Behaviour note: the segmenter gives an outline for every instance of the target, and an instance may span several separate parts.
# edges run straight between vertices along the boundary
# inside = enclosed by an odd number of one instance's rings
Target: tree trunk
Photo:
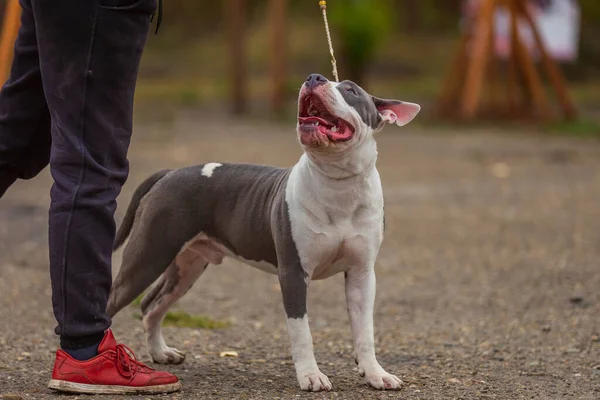
[[[404,23],[406,28],[405,31],[410,32],[420,32],[422,29],[422,23],[420,9],[419,5],[420,1],[418,0],[404,0],[400,3],[405,6],[400,8],[399,13],[404,15]]]
[[[285,105],[285,96],[286,82],[285,78],[286,66],[286,49],[287,51],[286,34],[287,0],[270,0],[269,7],[270,43],[270,49],[269,53],[270,61],[271,91],[271,107],[274,112],[278,114],[282,112]]]
[[[228,21],[228,29],[230,44],[231,92],[232,110],[234,114],[243,114],[246,110],[246,73],[245,42],[244,44],[246,17],[245,0],[231,0],[224,2],[225,8],[225,15]]]

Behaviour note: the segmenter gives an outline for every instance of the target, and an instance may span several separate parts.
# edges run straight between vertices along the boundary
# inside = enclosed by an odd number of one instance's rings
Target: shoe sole
[[[70,393],[85,394],[153,394],[170,393],[178,391],[181,389],[181,385],[180,381],[170,384],[139,387],[129,386],[107,385],[98,385],[78,383],[61,380],[51,379],[48,385],[49,388],[58,391]]]

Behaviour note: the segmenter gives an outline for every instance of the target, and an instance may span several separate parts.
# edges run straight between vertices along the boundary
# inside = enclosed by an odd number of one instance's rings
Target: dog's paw
[[[154,350],[149,352],[154,362],[160,364],[181,364],[185,359],[185,353],[175,348],[166,346],[163,348]]]
[[[308,373],[298,377],[299,384],[301,389],[305,391],[311,391],[315,392],[322,391],[329,391],[332,389],[332,385],[327,376],[317,370],[316,372]]]
[[[382,370],[378,372],[364,375],[365,380],[369,386],[379,390],[400,390],[403,383],[397,376],[388,373]]]

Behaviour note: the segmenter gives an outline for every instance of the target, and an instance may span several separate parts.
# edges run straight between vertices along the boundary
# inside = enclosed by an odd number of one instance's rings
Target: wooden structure
[[[457,55],[446,78],[438,104],[438,113],[440,117],[468,120],[481,116],[520,118],[552,119],[553,113],[545,88],[533,58],[520,37],[517,20],[522,19],[531,28],[537,52],[551,84],[557,94],[562,112],[567,119],[576,118],[576,110],[571,100],[559,68],[546,50],[536,25],[523,0],[482,0],[478,13],[474,21],[470,21],[461,39]],[[510,16],[511,25],[511,47],[505,75],[507,82],[500,82],[499,66],[494,56],[494,12],[499,7],[505,7]],[[491,107],[485,110],[482,106],[484,83],[488,82],[490,89]],[[502,99],[493,97],[501,86],[507,90],[504,96],[505,106],[501,104]]]
[[[4,13],[2,28],[2,32],[0,38],[0,74],[1,86],[8,79],[12,62],[14,46],[20,25],[21,8],[18,0],[8,0]]]

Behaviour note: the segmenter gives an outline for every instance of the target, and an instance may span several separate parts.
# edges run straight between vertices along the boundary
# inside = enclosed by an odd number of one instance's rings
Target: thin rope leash
[[[333,47],[327,17],[326,11],[327,5],[325,0],[320,0],[319,5],[322,12],[325,25],[326,32],[329,49],[332,59],[333,74],[336,82],[339,82],[339,79],[337,70],[336,59],[335,59]]]

